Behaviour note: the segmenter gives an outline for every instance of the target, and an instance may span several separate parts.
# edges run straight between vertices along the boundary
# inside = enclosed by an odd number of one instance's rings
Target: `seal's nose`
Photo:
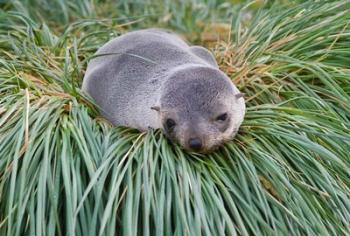
[[[201,149],[202,147],[202,143],[200,139],[198,138],[193,138],[189,139],[189,147],[192,149],[197,151]]]

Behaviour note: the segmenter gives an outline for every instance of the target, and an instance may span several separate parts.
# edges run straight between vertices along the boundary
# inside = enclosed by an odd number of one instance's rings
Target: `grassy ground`
[[[122,1],[54,0],[1,2],[0,21],[0,235],[120,235],[171,235],[348,235],[350,231],[350,28],[350,1],[312,1],[287,3],[282,1],[265,4],[259,1],[249,6],[216,0],[179,3],[175,1]],[[96,49],[112,38],[130,30],[151,26],[171,28],[184,35],[190,41],[207,45],[201,32],[212,21],[231,24],[231,35],[220,42],[210,45],[221,67],[247,96],[247,114],[238,136],[218,151],[209,155],[189,154],[170,144],[159,131],[144,133],[120,127],[114,128],[98,116],[95,108],[79,89],[87,62]]]

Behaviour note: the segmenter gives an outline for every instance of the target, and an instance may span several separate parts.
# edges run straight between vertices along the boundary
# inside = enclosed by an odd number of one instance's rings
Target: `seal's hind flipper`
[[[214,67],[218,68],[218,65],[212,53],[207,49],[203,47],[199,46],[191,46],[190,49],[191,52],[205,61],[210,65],[214,66]]]

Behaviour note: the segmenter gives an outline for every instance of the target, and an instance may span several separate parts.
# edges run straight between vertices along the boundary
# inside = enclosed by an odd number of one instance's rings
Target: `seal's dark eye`
[[[215,119],[218,121],[225,121],[227,118],[227,113],[224,113],[220,115]]]
[[[175,121],[171,119],[167,119],[166,122],[166,128],[170,130],[175,127],[176,124]]]

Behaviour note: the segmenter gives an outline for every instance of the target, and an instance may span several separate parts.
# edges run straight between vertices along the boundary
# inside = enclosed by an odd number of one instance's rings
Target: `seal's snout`
[[[190,138],[188,144],[189,142],[189,147],[194,150],[197,151],[201,150],[203,146],[202,141],[198,138]]]

